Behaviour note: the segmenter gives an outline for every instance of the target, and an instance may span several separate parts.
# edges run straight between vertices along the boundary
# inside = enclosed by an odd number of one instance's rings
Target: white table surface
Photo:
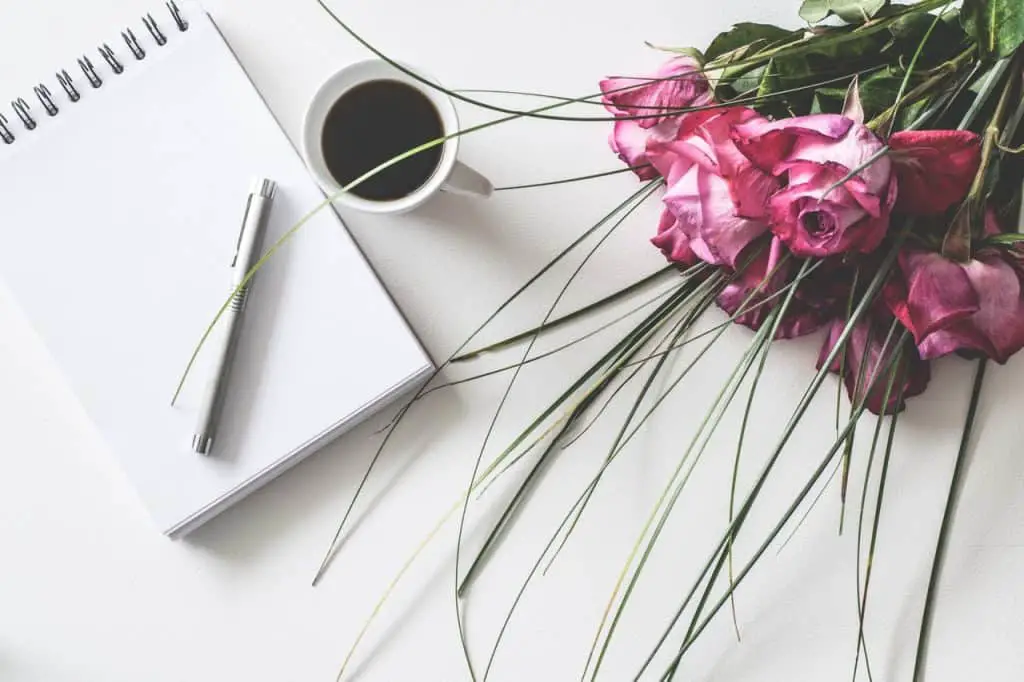
[[[464,487],[505,379],[491,379],[440,393],[413,413],[385,454],[348,541],[318,589],[308,584],[388,418],[365,425],[180,543],[155,532],[132,491],[9,297],[0,291],[0,680],[7,682],[332,680],[359,628],[395,572]],[[766,3],[578,0],[333,1],[338,12],[390,55],[417,64],[452,87],[517,89],[575,95],[592,92],[603,74],[644,72],[660,60],[643,42],[702,45],[734,20],[794,21],[797,0]],[[487,203],[444,197],[409,218],[384,221],[351,215],[350,227],[432,354],[442,360],[515,288],[637,185],[621,175],[576,185],[500,193]],[[717,390],[750,334],[733,328],[627,450],[557,564],[526,593],[489,680],[577,680],[594,630],[625,555],[700,419],[703,397]],[[1024,426],[1015,397],[1023,366],[1017,358],[1006,368],[991,367],[976,447],[942,585],[928,681],[1017,680],[1022,666],[1024,535]],[[839,494],[833,485],[784,552],[777,541],[737,597],[742,642],[737,644],[727,617],[713,625],[684,668],[686,680],[828,680],[848,678],[856,646],[855,527],[865,457],[855,460],[846,533],[838,536]],[[971,366],[962,360],[937,362],[932,387],[900,421],[869,604],[867,635],[875,680],[909,680],[927,570],[966,402]],[[310,0],[209,0],[207,5],[293,140],[298,138],[305,102],[332,71],[366,54]],[[733,409],[678,507],[608,658],[602,680],[628,679],[724,525],[737,419]],[[352,680],[469,680],[458,642],[452,597],[454,528],[448,526],[412,570],[356,654]],[[622,410],[611,410],[607,421],[562,456],[465,604],[468,639],[478,671],[483,669],[502,618],[537,552],[601,459]],[[6,102],[32,85],[154,6],[142,0],[4,2],[0,15],[0,90]],[[520,121],[465,138],[462,157],[502,185],[551,179],[617,167],[605,144],[607,125]],[[774,350],[755,411],[742,478],[747,486],[812,373],[820,336]],[[832,441],[835,388],[831,380],[789,449],[737,552],[748,556]],[[661,256],[645,242],[655,229],[656,203],[630,221],[592,260],[567,295],[563,311],[662,266]],[[525,371],[496,432],[490,456],[613,339],[606,335]],[[571,270],[563,267],[524,296],[482,338],[494,339],[538,321]],[[471,548],[503,499],[500,488],[472,507],[466,527]],[[460,104],[465,123],[484,121],[491,114]],[[536,100],[506,97],[492,100],[527,108]],[[446,378],[468,376],[476,367],[447,372]],[[515,359],[508,352],[484,368]]]

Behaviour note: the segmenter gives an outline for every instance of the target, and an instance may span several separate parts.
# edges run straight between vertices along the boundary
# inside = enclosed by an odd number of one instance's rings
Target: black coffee
[[[443,125],[440,115],[430,100],[416,88],[395,80],[378,80],[361,84],[344,93],[327,114],[322,137],[322,151],[328,169],[339,185],[344,186],[383,163],[402,153],[443,136]],[[399,199],[412,193],[428,181],[440,162],[443,144],[414,155],[378,173],[352,189],[352,193],[369,200],[385,201]]]

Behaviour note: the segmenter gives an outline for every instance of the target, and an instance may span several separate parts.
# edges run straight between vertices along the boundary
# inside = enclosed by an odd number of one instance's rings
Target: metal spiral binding
[[[8,122],[6,118],[3,114],[0,114],[0,139],[6,144],[12,144],[15,139],[9,128],[7,126]]]
[[[21,120],[26,129],[30,131],[36,129],[37,123],[31,115],[30,105],[22,98],[19,98],[12,102],[12,106],[18,116]]]
[[[53,100],[52,95],[48,87],[44,84],[39,85],[34,87],[34,91],[44,108],[47,114],[52,117],[58,114],[59,110]]]
[[[11,107],[25,130],[32,131],[39,125],[29,104],[24,98],[18,98],[11,102]],[[41,83],[33,88],[35,96],[48,116],[53,117],[60,113],[57,99],[46,84]],[[98,49],[98,53],[114,76],[120,75],[129,68],[110,45],[103,43]],[[78,103],[83,94],[66,68],[55,73],[57,81],[70,103]],[[101,88],[105,82],[88,55],[84,55],[76,61],[83,75],[93,89]],[[120,33],[126,47],[136,61],[143,61],[147,55],[146,49],[130,27]],[[142,23],[157,46],[163,48],[169,41],[169,37],[151,13],[142,18]],[[189,24],[174,0],[165,3],[171,18],[179,33],[189,30]],[[13,127],[5,115],[0,112],[0,142],[6,145],[15,144],[16,136]]]
[[[81,96],[66,69],[58,73],[57,74],[57,78],[71,102],[77,102]]]

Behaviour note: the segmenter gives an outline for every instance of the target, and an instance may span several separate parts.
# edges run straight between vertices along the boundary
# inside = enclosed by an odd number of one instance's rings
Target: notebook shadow
[[[230,563],[249,564],[279,547],[281,539],[312,517],[322,516],[325,507],[341,512],[348,504],[374,453],[384,437],[384,431],[404,403],[399,404],[350,431],[296,467],[250,495],[182,540],[193,548]],[[441,391],[435,393],[408,411],[383,452],[380,471],[388,471],[384,484],[371,480],[373,495],[362,498],[348,524],[346,536],[357,532],[361,524],[431,447],[439,435],[429,424],[454,422],[463,416],[467,408],[454,391]]]

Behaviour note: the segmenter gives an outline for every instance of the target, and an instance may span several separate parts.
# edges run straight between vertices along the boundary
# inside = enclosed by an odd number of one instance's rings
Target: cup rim
[[[454,169],[457,156],[459,137],[450,138],[443,143],[441,158],[429,179],[413,192],[398,199],[383,201],[369,200],[351,193],[338,194],[342,189],[327,169],[320,144],[323,126],[331,106],[344,94],[358,85],[376,80],[397,80],[413,87],[429,98],[441,116],[445,136],[459,129],[457,112],[451,98],[443,92],[427,86],[383,59],[373,58],[351,63],[343,67],[324,80],[308,103],[304,116],[302,132],[302,152],[307,165],[324,192],[331,196],[337,195],[334,203],[371,213],[399,213],[408,211],[420,205],[440,190]],[[399,61],[402,67],[433,83],[438,82],[419,69]]]

